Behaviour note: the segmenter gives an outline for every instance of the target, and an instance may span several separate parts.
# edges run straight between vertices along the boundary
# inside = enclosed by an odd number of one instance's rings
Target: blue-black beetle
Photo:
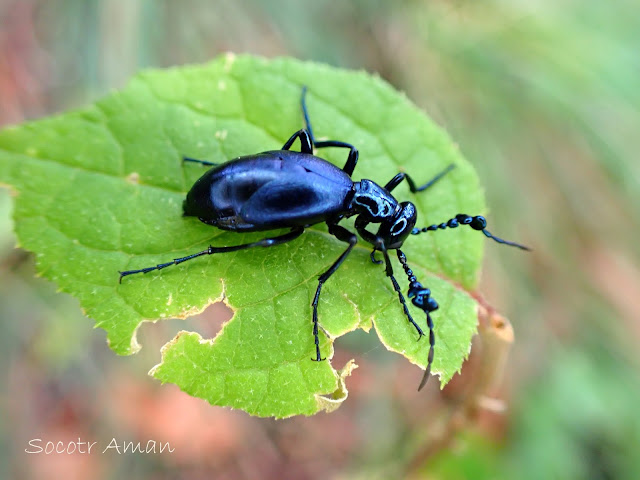
[[[422,186],[417,186],[409,175],[400,172],[383,187],[370,180],[353,181],[351,177],[358,161],[358,150],[351,144],[336,140],[315,141],[306,106],[306,87],[302,89],[301,105],[306,127],[293,134],[281,149],[237,158],[221,165],[185,157],[183,160],[213,166],[191,188],[183,204],[184,216],[196,216],[204,223],[226,230],[244,232],[291,228],[287,233],[246,244],[218,247],[209,246],[206,250],[151,267],[120,272],[120,282],[124,276],[158,270],[201,256],[282,244],[300,236],[306,227],[325,221],[330,233],[340,241],[348,243],[348,247],[319,279],[313,302],[313,331],[316,355],[312,360],[321,361],[318,327],[318,301],[323,284],[340,266],[357,243],[357,235],[338,224],[344,218],[355,216],[355,229],[364,240],[372,245],[371,260],[379,264],[384,262],[375,259],[375,252],[380,251],[383,256],[387,275],[399,297],[404,313],[421,338],[424,334],[421,328],[412,318],[394,274],[387,250],[395,250],[409,281],[408,296],[414,305],[426,313],[430,347],[427,367],[419,389],[428,381],[434,355],[435,337],[430,313],[438,308],[438,304],[431,296],[431,292],[417,280],[400,248],[410,234],[416,235],[424,232],[467,225],[498,242],[523,249],[527,247],[495,237],[487,231],[484,217],[459,214],[446,222],[419,229],[415,227],[418,212],[412,202],[398,202],[390,192],[405,179],[413,193],[426,190],[452,169],[454,165],[448,167]],[[313,149],[327,147],[345,148],[349,150],[347,161],[342,169],[313,154]],[[371,233],[365,228],[370,224],[379,224],[377,233]],[[289,150],[297,138],[300,142],[300,152]]]

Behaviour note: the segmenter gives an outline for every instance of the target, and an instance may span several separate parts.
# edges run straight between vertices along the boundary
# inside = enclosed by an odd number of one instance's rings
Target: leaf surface
[[[300,238],[280,246],[207,256],[145,275],[132,275],[119,284],[117,271],[151,266],[215,246],[242,244],[276,234],[225,232],[182,215],[181,204],[189,187],[206,171],[197,164],[182,164],[182,155],[220,163],[237,156],[281,148],[290,135],[304,125],[299,105],[302,85],[309,86],[307,101],[316,137],[353,143],[361,153],[353,179],[367,178],[383,185],[401,170],[422,184],[453,162],[458,167],[426,192],[411,194],[405,182],[393,191],[397,199],[415,202],[419,213],[418,227],[445,221],[459,213],[482,214],[485,202],[475,173],[445,133],[405,98],[383,81],[369,75],[291,59],[266,60],[249,56],[226,55],[208,64],[140,73],[128,85],[87,108],[0,131],[0,180],[16,191],[14,219],[20,246],[36,254],[38,272],[81,301],[82,308],[107,334],[110,347],[120,355],[137,352],[136,331],[141,322],[192,315],[223,298],[235,314],[214,339],[204,339],[196,332],[183,332],[163,348],[163,360],[150,373],[214,404],[241,408],[254,415],[283,417],[335,408],[348,394],[343,380],[355,366],[350,363],[335,370],[331,363],[333,340],[355,329],[374,326],[384,345],[425,368],[428,350],[428,340],[417,341],[417,333],[407,321],[383,267],[369,262],[369,248],[363,240],[324,286],[319,305],[322,353],[329,361],[311,362],[314,351],[310,308],[319,277],[347,246],[328,234],[325,225],[312,226]],[[433,370],[444,384],[458,371],[469,350],[477,319],[477,304],[469,293],[476,285],[482,254],[483,236],[467,227],[410,237],[402,248],[421,283],[430,287],[441,308],[433,314],[437,340]],[[345,149],[322,149],[320,155],[341,167],[346,159]],[[408,285],[399,263],[393,258],[395,273],[405,295]],[[425,326],[424,313],[410,306],[414,319]],[[342,223],[353,230],[352,219]]]

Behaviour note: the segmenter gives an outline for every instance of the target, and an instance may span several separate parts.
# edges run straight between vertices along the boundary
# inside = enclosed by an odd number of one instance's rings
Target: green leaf
[[[204,171],[199,165],[182,163],[183,155],[220,163],[237,156],[278,148],[303,124],[299,103],[302,85],[308,85],[308,104],[316,136],[352,142],[361,152],[354,179],[365,177],[383,184],[399,171],[408,171],[417,182],[424,182],[453,162],[458,167],[425,193],[411,195],[405,183],[393,191],[397,198],[414,202],[419,210],[419,226],[442,222],[458,213],[481,214],[485,206],[475,173],[445,133],[407,100],[383,81],[362,72],[352,72],[290,59],[267,60],[255,57],[226,55],[206,65],[140,73],[127,87],[82,110],[0,131],[0,180],[16,190],[14,218],[20,246],[36,254],[38,272],[81,301],[86,314],[107,332],[109,344],[119,355],[137,352],[136,331],[141,322],[192,315],[223,299],[235,313],[215,339],[204,339],[197,333],[184,332],[163,348],[163,360],[151,373],[158,379],[178,385],[185,391],[215,404],[241,408],[254,415],[282,417],[333,408],[348,396],[343,382],[354,366],[349,364],[338,372],[332,367],[333,340],[357,328],[374,327],[385,345],[424,368],[429,348],[407,321],[383,267],[369,262],[370,247],[361,241],[335,275],[324,286],[319,306],[322,352],[327,362],[311,362],[314,351],[310,307],[319,277],[347,246],[328,234],[324,225],[310,227],[298,240],[279,246],[205,257],[145,275],[129,276],[119,285],[117,271],[150,266],[206,249],[207,245],[232,245],[264,238],[264,233],[241,234],[219,230],[180,214],[185,193]],[[433,370],[445,384],[460,368],[476,327],[476,302],[469,293],[476,284],[481,258],[483,236],[467,227],[410,237],[402,248],[421,283],[430,286],[441,308],[433,314],[437,340]],[[328,149],[321,154],[340,167],[346,160],[344,149]],[[398,262],[394,261],[397,277],[405,293],[408,283]],[[425,325],[424,313],[409,305],[415,319]]]

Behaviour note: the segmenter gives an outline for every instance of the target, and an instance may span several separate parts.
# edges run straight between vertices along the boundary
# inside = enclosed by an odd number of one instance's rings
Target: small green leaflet
[[[337,273],[324,286],[319,307],[324,362],[311,362],[314,351],[310,305],[320,276],[346,247],[328,233],[324,224],[311,227],[300,238],[285,245],[204,257],[157,272],[128,277],[119,285],[117,271],[150,266],[205,249],[209,245],[232,245],[264,238],[264,233],[241,234],[219,230],[180,214],[185,193],[204,170],[196,164],[182,164],[182,155],[221,163],[238,156],[279,148],[303,123],[299,104],[302,85],[308,85],[308,106],[317,137],[352,142],[361,152],[353,179],[368,178],[384,185],[398,171],[408,171],[417,182],[424,182],[453,162],[457,168],[424,194],[411,194],[404,183],[393,192],[398,199],[414,201],[419,211],[418,227],[445,221],[458,213],[481,214],[486,210],[476,174],[444,132],[397,91],[375,76],[287,58],[271,60],[227,54],[206,65],[142,72],[130,84],[87,108],[0,131],[0,180],[15,192],[14,224],[21,247],[36,254],[38,272],[78,299],[87,315],[107,332],[110,347],[119,355],[137,352],[136,331],[141,322],[192,315],[222,299],[235,313],[214,339],[184,331],[162,349],[162,362],[151,370],[151,374],[215,405],[238,407],[253,415],[283,417],[335,409],[347,396],[345,380],[355,365],[332,366],[333,340],[357,328],[370,329],[372,324],[385,346],[424,368],[428,351],[428,340],[417,341],[417,333],[407,321],[383,267],[369,262],[370,246],[361,241]],[[459,369],[468,354],[477,321],[477,303],[470,294],[477,282],[482,253],[483,235],[466,228],[408,238],[403,249],[420,282],[430,287],[441,308],[433,314],[437,341],[433,369],[444,386]],[[346,160],[344,149],[326,149],[321,154],[340,167]],[[407,280],[394,257],[397,278],[406,294]],[[409,306],[417,322],[425,323],[424,312]]]

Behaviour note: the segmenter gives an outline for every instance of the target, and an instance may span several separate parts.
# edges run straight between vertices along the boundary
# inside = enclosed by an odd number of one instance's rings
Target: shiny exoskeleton
[[[483,217],[460,214],[446,222],[419,229],[415,228],[418,213],[412,202],[398,202],[391,192],[405,179],[413,193],[426,190],[452,169],[452,164],[422,186],[417,186],[409,175],[400,172],[382,187],[373,181],[365,179],[355,182],[351,178],[358,160],[358,150],[351,144],[334,140],[316,141],[310,123],[305,100],[307,88],[303,88],[301,103],[306,127],[293,134],[281,149],[237,158],[221,165],[188,157],[183,160],[213,166],[190,189],[183,204],[184,215],[196,217],[203,222],[221,229],[240,232],[261,231],[289,228],[287,233],[250,243],[231,246],[213,247],[169,262],[145,268],[120,272],[120,282],[124,276],[158,270],[201,256],[236,251],[256,247],[270,247],[294,240],[309,226],[322,222],[326,222],[330,234],[349,246],[320,277],[312,304],[313,314],[313,333],[315,345],[315,361],[322,361],[319,342],[318,304],[322,286],[341,265],[358,241],[356,234],[338,224],[342,219],[356,215],[355,228],[362,239],[372,245],[371,260],[376,263],[384,263],[375,259],[375,251],[382,252],[386,270],[406,316],[421,338],[425,333],[412,318],[399,285],[394,276],[388,250],[395,250],[409,281],[408,296],[414,305],[426,313],[430,347],[427,366],[420,388],[425,384],[429,376],[434,354],[435,338],[433,322],[430,313],[438,308],[438,304],[431,296],[431,292],[417,280],[400,248],[409,235],[440,229],[468,225],[498,242],[526,249],[524,246],[495,237],[486,230],[486,221]],[[313,154],[313,150],[328,147],[344,148],[349,150],[346,162],[342,169]],[[297,138],[301,146],[299,153],[290,149]],[[372,233],[366,228],[371,224],[379,225],[376,233]]]

